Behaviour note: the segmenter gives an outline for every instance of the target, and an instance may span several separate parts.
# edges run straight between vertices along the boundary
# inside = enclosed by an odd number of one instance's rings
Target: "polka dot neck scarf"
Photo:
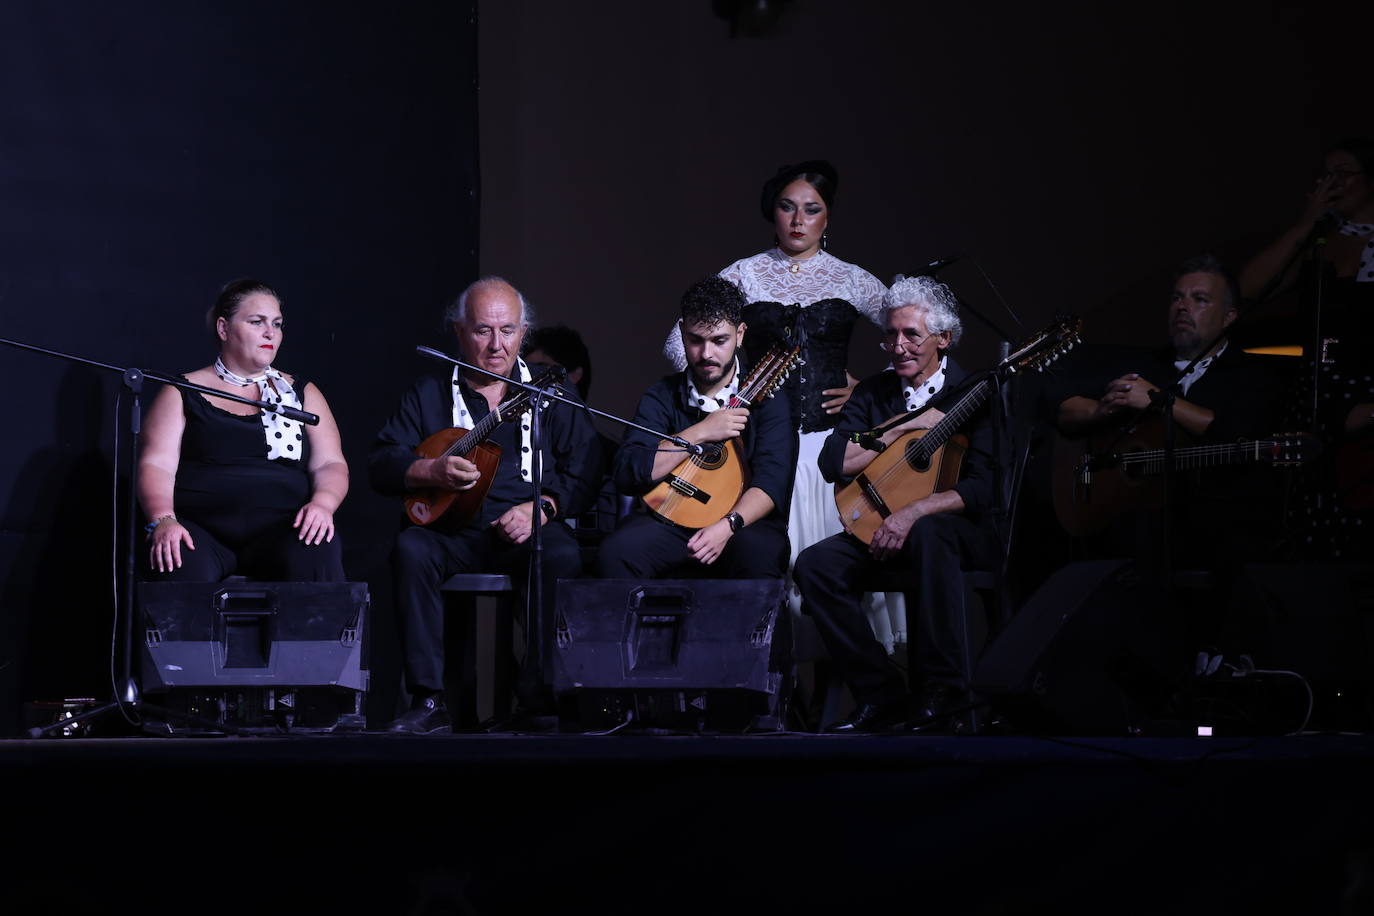
[[[463,398],[460,384],[462,368],[455,366],[452,377],[453,408],[452,413],[452,425],[457,428],[470,429],[476,424]],[[521,430],[521,479],[531,484],[533,471],[530,416],[528,411],[520,416]],[[517,357],[517,380],[528,383],[533,376],[523,359]]]
[[[917,385],[903,384],[903,393],[907,411],[912,412],[920,409],[926,405],[934,395],[940,391],[945,382],[945,359],[941,358],[937,371],[928,378]]]
[[[737,356],[734,362],[733,374],[731,382],[714,396],[707,396],[700,393],[696,387],[690,369],[686,373],[687,392],[686,397],[689,408],[696,408],[705,413],[712,413],[727,406],[730,400],[738,391],[741,379],[739,362]]]
[[[1374,282],[1374,224],[1364,223],[1356,223],[1347,221],[1342,223],[1338,232],[1342,235],[1354,237],[1370,237],[1361,251],[1360,263],[1355,276],[1356,282]]]
[[[258,399],[268,403],[270,407],[262,410],[260,414],[265,436],[268,460],[284,459],[294,461],[300,461],[303,448],[302,428],[298,422],[286,419],[276,411],[282,406],[303,410],[302,403],[298,395],[279,371],[269,367],[262,375],[249,378],[238,375],[227,368],[217,355],[214,366],[215,372],[221,380],[240,387],[256,386],[258,390]]]

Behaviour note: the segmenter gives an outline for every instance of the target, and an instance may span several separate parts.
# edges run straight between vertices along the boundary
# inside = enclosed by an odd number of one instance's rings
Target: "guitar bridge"
[[[882,497],[866,475],[861,473],[855,479],[863,492],[878,512],[882,518],[887,518],[892,514]]]
[[[670,474],[667,479],[668,485],[677,492],[683,495],[696,500],[704,504],[709,503],[710,495],[701,489],[677,476]]]

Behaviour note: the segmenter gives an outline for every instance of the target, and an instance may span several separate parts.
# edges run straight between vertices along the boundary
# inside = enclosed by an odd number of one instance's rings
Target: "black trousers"
[[[444,604],[438,587],[454,574],[479,572],[511,575],[518,590],[523,593],[528,577],[532,538],[517,546],[504,541],[490,528],[468,528],[453,534],[420,527],[409,527],[399,534],[392,554],[395,606],[400,626],[407,687],[411,693],[432,693],[444,690]],[[582,567],[580,550],[570,530],[560,521],[542,527],[542,596],[545,622],[554,618],[556,579],[579,577]],[[519,689],[525,696],[533,692],[535,686],[523,675]]]
[[[910,667],[913,685],[919,678],[932,685],[944,685],[962,694],[968,689],[974,664],[963,570],[993,569],[999,552],[994,533],[960,515],[939,514],[924,517],[915,524],[899,557],[882,562],[872,557],[866,544],[846,533],[832,536],[802,551],[795,564],[792,574],[802,597],[802,612],[814,619],[832,660],[860,703],[884,703],[902,699],[907,694],[902,675],[875,636],[861,606],[862,594],[870,589],[875,575],[894,568],[909,574],[907,607]]]
[[[765,521],[746,526],[732,536],[717,561],[707,566],[690,557],[687,544],[696,531],[663,522],[644,513],[630,518],[601,543],[598,555],[598,577],[628,579],[687,577],[725,578],[781,578],[785,573],[790,556],[786,529],[781,525]]]
[[[236,551],[228,547],[195,522],[183,518],[178,520],[189,532],[195,544],[194,550],[181,545],[182,566],[165,574],[149,569],[146,545],[142,551],[141,566],[152,581],[217,582],[231,575],[241,575],[265,581],[307,581],[344,582],[341,540],[337,532],[333,540],[309,546],[298,539],[298,530],[292,527],[290,518],[256,536]]]

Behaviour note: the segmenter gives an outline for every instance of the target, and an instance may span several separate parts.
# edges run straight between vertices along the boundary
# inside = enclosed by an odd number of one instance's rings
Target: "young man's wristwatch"
[[[539,499],[539,507],[541,512],[544,516],[546,521],[551,521],[555,518],[557,511],[552,501],[546,498]]]
[[[732,511],[725,516],[725,519],[729,525],[732,533],[736,533],[744,527],[745,523],[741,515],[737,512]]]

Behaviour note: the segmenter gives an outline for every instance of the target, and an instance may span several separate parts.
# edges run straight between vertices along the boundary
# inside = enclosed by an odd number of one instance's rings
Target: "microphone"
[[[1314,232],[1323,233],[1338,228],[1344,223],[1344,217],[1337,209],[1328,207],[1323,211],[1314,224]]]
[[[884,451],[887,447],[885,443],[881,442],[881,434],[871,430],[867,431],[857,432],[850,435],[851,441],[862,446],[863,448],[880,453]]]
[[[318,425],[320,419],[318,415],[298,409],[283,405],[277,405],[275,412],[276,412],[288,418],[307,425]]]
[[[963,255],[956,255],[951,257],[939,258],[933,260],[917,271],[911,274],[905,275],[908,277],[920,277],[922,276],[935,277],[939,271],[962,259]]]
[[[551,366],[547,371],[546,376],[539,387],[546,387],[550,385],[556,385],[566,380],[568,373],[567,369],[562,366]]]

